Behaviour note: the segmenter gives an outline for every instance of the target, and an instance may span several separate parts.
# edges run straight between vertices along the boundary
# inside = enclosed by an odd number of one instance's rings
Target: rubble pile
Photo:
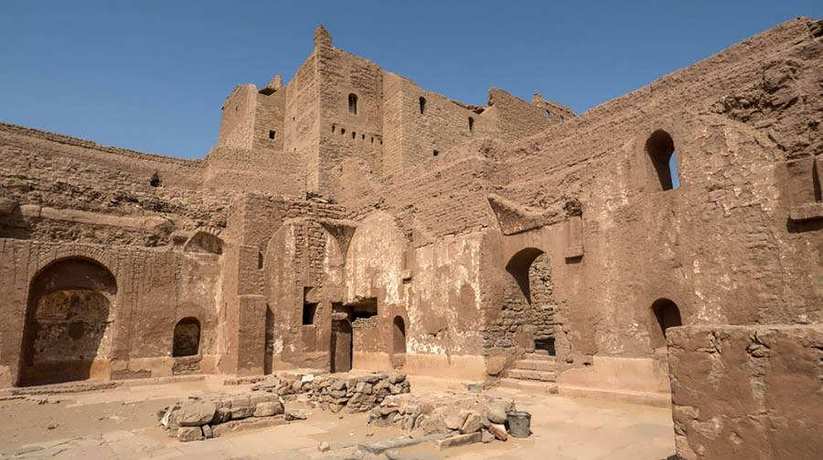
[[[410,384],[403,373],[394,373],[373,373],[360,376],[350,376],[342,377],[331,374],[316,375],[312,374],[277,374],[254,386],[253,391],[277,394],[286,398],[292,395],[303,394],[310,403],[317,407],[337,413],[344,409],[348,412],[366,412],[377,406],[389,396],[410,393]]]
[[[306,418],[300,412],[286,412],[284,402],[276,393],[257,393],[255,394],[238,394],[230,395],[220,394],[204,396],[192,396],[160,411],[158,415],[161,425],[173,436],[184,442],[199,440],[220,436],[224,433],[241,429],[245,426],[269,426],[284,423],[292,419]]]
[[[516,410],[514,402],[485,395],[468,395],[452,393],[437,396],[429,395],[424,400],[418,396],[407,394],[388,396],[369,412],[369,423],[381,426],[395,425],[407,431],[420,430],[428,434],[439,433],[468,435],[474,433],[480,433],[482,441],[489,442],[495,439],[505,441],[508,437],[506,423],[508,415]]]

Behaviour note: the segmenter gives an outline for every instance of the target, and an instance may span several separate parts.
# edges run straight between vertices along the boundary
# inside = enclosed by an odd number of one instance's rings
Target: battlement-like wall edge
[[[201,166],[203,162],[201,159],[190,160],[159,154],[141,152],[129,149],[119,147],[102,145],[88,140],[57,133],[17,125],[3,122],[0,122],[0,131],[5,131],[14,134],[31,137],[67,145],[80,147],[132,158],[152,160],[157,160],[185,167],[196,168]]]

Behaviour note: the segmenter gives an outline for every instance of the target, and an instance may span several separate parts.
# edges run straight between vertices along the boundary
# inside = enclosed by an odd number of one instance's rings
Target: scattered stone
[[[287,423],[284,416],[280,415],[281,416],[264,417],[258,418],[256,417],[239,420],[234,420],[218,425],[213,426],[212,429],[215,437],[219,437],[227,433],[243,431],[253,429],[265,428],[280,425]]]
[[[468,391],[472,393],[481,393],[483,390],[483,384],[481,383],[470,383],[466,385]]]
[[[49,430],[53,430],[55,429],[60,425],[56,424],[51,424],[47,426],[48,431]]]
[[[182,426],[177,431],[177,437],[179,441],[184,442],[196,441],[204,439],[203,430],[198,426]]]
[[[278,401],[269,401],[265,402],[257,403],[254,413],[253,412],[254,417],[267,417],[277,415],[284,413],[284,409],[283,404]]]
[[[467,413],[453,413],[448,415],[443,419],[447,428],[451,430],[459,430],[463,426],[468,415]]]
[[[182,427],[188,427],[201,426],[212,422],[217,408],[213,402],[196,400],[189,400],[183,403],[176,415],[177,424]]]
[[[504,441],[508,440],[508,434],[504,425],[500,424],[496,424],[492,423],[492,424],[485,428],[499,440]]]
[[[436,443],[438,448],[442,450],[443,449],[465,445],[480,442],[482,438],[481,432],[472,432],[474,433],[464,434],[453,436],[440,440]]]
[[[330,446],[328,442],[327,442],[324,441],[319,444],[318,449],[321,452],[326,452],[330,450]]]
[[[306,420],[308,417],[308,413],[304,410],[300,410],[290,409],[285,412],[285,416],[287,421],[300,420]]]
[[[202,428],[203,434],[206,439],[210,439],[214,437],[213,431],[210,425],[204,425],[200,428]]]
[[[475,413],[470,413],[466,418],[464,423],[460,429],[461,433],[465,434],[472,433],[479,431],[483,428],[486,421],[485,417]]]
[[[513,410],[513,405],[511,402],[499,401],[493,401],[488,403],[485,414],[489,421],[496,424],[502,424],[506,422],[508,412]]]
[[[485,430],[481,431],[481,442],[485,443],[489,443],[495,440],[496,438],[494,435],[489,432]]]

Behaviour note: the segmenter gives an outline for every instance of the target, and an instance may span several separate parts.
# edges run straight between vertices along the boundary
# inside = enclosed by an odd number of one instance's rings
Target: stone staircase
[[[514,388],[534,390],[551,393],[557,393],[556,378],[556,362],[554,357],[544,353],[528,353],[521,359],[514,362],[512,367],[503,373],[503,377],[499,382],[501,385]]]

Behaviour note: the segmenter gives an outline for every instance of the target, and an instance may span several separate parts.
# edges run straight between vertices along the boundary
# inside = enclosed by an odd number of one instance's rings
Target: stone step
[[[523,390],[536,393],[558,394],[558,389],[557,384],[550,382],[545,382],[529,380],[523,380],[511,378],[504,378],[497,380],[497,385],[503,388],[509,388],[519,390]]]
[[[523,359],[515,362],[512,366],[516,369],[527,370],[534,370],[543,371],[554,372],[556,368],[556,363],[553,361],[538,359]]]
[[[547,352],[541,351],[535,351],[537,352],[526,353],[523,357],[523,359],[534,360],[539,360],[546,361],[555,362],[556,358],[557,357],[549,355]]]
[[[523,380],[529,380],[545,382],[556,382],[556,376],[555,372],[550,372],[535,370],[513,369],[505,371],[505,377]]]

